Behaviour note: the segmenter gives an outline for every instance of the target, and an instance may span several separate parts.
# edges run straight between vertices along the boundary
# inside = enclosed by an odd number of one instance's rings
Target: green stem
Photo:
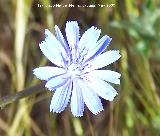
[[[9,96],[5,96],[1,98],[0,99],[0,108],[3,108],[7,105],[13,102],[28,96],[31,95],[38,93],[43,91],[44,89],[45,82],[41,82],[41,83],[25,89],[14,94],[8,95]]]

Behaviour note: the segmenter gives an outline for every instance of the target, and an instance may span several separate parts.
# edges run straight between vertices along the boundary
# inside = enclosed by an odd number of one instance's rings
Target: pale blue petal
[[[33,74],[37,76],[36,77],[42,80],[47,80],[52,77],[54,77],[58,75],[64,74],[66,72],[65,69],[56,67],[46,66],[44,67],[35,68],[33,71]]]
[[[111,51],[108,51],[96,57],[92,60],[88,62],[88,66],[86,67],[85,68],[83,72],[87,72],[97,69],[104,67],[114,62],[120,58],[121,56],[119,53],[119,51],[109,50]]]
[[[112,38],[110,38],[110,37],[106,35],[104,36],[97,42],[95,47],[92,49],[88,51],[87,55],[84,60],[85,62],[85,63],[93,59],[100,54],[106,49],[110,42],[111,42]]]
[[[44,41],[40,43],[39,46],[44,55],[53,63],[58,66],[63,67],[64,67],[64,63],[61,51],[54,48],[54,45],[53,45],[49,42]]]
[[[66,34],[66,35],[68,43],[71,48],[75,47],[79,41],[79,35],[80,37],[79,31],[79,27],[77,22],[75,21],[68,21],[66,24],[66,30],[65,28]]]
[[[102,30],[100,30],[95,27],[92,27],[88,29],[82,36],[79,43],[78,44],[78,49],[77,54],[78,54],[77,56],[79,57],[77,57],[80,63],[83,62],[89,58],[87,57],[91,51],[95,48],[96,48],[97,44],[98,43],[96,43],[100,35],[101,31]]]
[[[52,49],[54,49],[58,51],[59,52],[61,52],[63,57],[65,58],[66,57],[66,53],[65,49],[62,45],[51,32],[47,29],[45,29],[45,37],[46,35],[45,40],[46,42],[51,44],[53,46]]]
[[[73,87],[71,99],[71,110],[72,114],[76,117],[81,116],[83,116],[84,108],[84,100],[83,99],[82,92],[79,86],[76,82],[77,81],[73,80]]]
[[[103,107],[100,99],[93,89],[92,89],[88,86],[87,85],[82,79],[79,79],[77,83],[78,83],[81,89],[84,101],[88,108],[92,113],[96,115],[97,114],[104,109],[103,108]]]
[[[70,52],[69,47],[61,32],[58,26],[56,25],[55,24],[55,29],[56,37],[61,44],[65,49],[67,53]]]
[[[101,31],[101,30],[96,28],[96,27],[93,26],[87,30],[82,36],[78,44],[78,48],[79,48],[81,52],[84,48],[88,50],[90,48],[94,48],[96,45],[95,44],[97,41],[100,35]]]
[[[71,21],[70,23],[70,21],[66,23],[66,30],[65,28],[67,40],[71,51],[73,63],[74,62],[77,60],[77,44],[79,41],[79,34],[80,36],[79,31],[79,27],[77,22],[75,21]]]
[[[59,113],[63,111],[64,111],[64,110],[66,107],[69,101],[71,94],[71,87],[72,89],[71,81],[70,81],[68,82],[67,83],[67,84],[59,88],[57,88],[52,98],[50,106],[50,112],[54,112]]]
[[[105,81],[90,77],[88,77],[88,80],[86,80],[87,85],[91,88],[101,97],[107,100],[112,101],[113,101],[114,98],[117,94],[116,90],[110,85],[106,82]]]
[[[63,67],[65,65],[63,57],[64,58],[68,57],[66,56],[66,52],[64,48],[61,44],[55,37],[48,29],[45,29],[45,34],[46,36],[45,41],[44,41],[39,44],[41,50],[46,57],[53,63],[58,66]]]
[[[119,79],[121,75],[120,73],[114,71],[108,70],[95,70],[91,72],[90,72],[87,74],[85,75],[94,76],[92,77],[107,81],[108,82],[110,82],[116,84],[120,84],[120,79]]]
[[[60,75],[50,79],[46,84],[45,87],[49,89],[49,90],[53,90],[64,85],[69,79],[68,75],[66,74],[64,75]]]

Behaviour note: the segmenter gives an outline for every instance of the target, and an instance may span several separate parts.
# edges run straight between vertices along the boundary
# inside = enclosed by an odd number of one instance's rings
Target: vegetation
[[[41,81],[36,79],[32,73],[33,68],[40,66],[50,65],[39,49],[38,45],[44,38],[44,31],[46,27],[54,33],[54,24],[60,26],[64,33],[66,20],[77,20],[81,27],[82,33],[93,25],[102,29],[102,34],[107,34],[112,37],[112,42],[108,48],[120,50],[122,56],[118,63],[114,64],[111,68],[121,73],[121,86],[115,86],[119,94],[112,103],[102,100],[105,110],[95,117],[86,107],[84,116],[80,118],[74,118],[70,111],[69,106],[62,114],[49,113],[49,105],[51,98],[51,92],[46,90],[41,92],[37,90],[38,93],[12,103],[4,107],[0,111],[0,135],[3,136],[81,136],[85,135],[88,136],[136,136],[160,136],[160,130],[160,48],[160,0],[143,0],[139,1],[115,0],[102,1],[98,0],[85,0],[80,2],[71,0],[66,1],[64,0],[41,0],[37,1],[29,0],[17,0],[13,1],[7,0],[1,0],[0,3],[0,98],[20,91],[36,84]],[[67,4],[72,4],[76,7],[58,7],[38,7],[38,4],[44,5]],[[94,8],[85,7],[78,8],[77,5],[89,5],[91,4],[96,6]],[[116,5],[109,7],[101,7],[97,4],[110,4],[112,3]]]

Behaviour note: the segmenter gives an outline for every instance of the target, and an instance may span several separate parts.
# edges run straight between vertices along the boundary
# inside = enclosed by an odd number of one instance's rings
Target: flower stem
[[[0,108],[3,108],[7,105],[13,102],[28,96],[31,95],[38,93],[43,91],[44,89],[45,82],[42,82],[38,84],[31,87],[25,89],[14,94],[12,94],[7,96],[3,96],[5,97],[0,98]]]

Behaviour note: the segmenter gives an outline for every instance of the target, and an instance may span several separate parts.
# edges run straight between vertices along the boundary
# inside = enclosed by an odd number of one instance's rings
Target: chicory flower
[[[56,36],[53,35],[49,30],[45,29],[45,41],[43,41],[38,45],[43,53],[56,67],[52,66],[48,66],[36,68],[33,71],[37,78],[47,81],[45,87],[52,91],[55,91],[51,101],[50,107],[50,111],[58,113],[62,112],[67,106],[70,101],[71,112],[75,117],[83,116],[84,108],[84,103],[92,113],[96,115],[103,110],[103,108],[100,97],[110,101],[112,101],[117,94],[116,90],[108,83],[120,84],[120,79],[119,79],[121,75],[117,72],[109,70],[99,70],[102,68],[118,60],[121,56],[118,51],[112,50],[104,52],[106,48],[109,44],[111,40],[110,36],[105,35],[99,39],[100,34],[101,30],[93,26],[84,33],[80,39],[79,27],[77,21],[67,21],[65,30],[66,34],[66,40],[56,24],[55,29]]]

